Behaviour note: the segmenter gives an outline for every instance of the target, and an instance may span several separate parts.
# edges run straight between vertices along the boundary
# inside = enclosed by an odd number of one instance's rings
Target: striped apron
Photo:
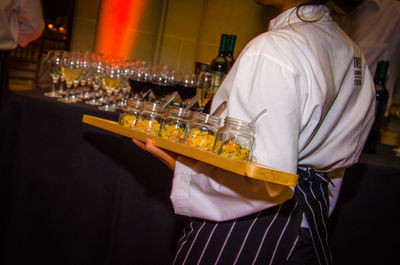
[[[316,172],[310,168],[298,168],[299,181],[295,189],[293,198],[280,205],[264,210],[254,214],[233,220],[222,222],[209,221],[201,219],[192,219],[191,223],[184,229],[182,237],[179,239],[177,251],[173,264],[202,264],[206,265],[213,264],[267,264],[274,265],[285,264],[294,248],[299,237],[299,233],[304,213],[310,228],[312,241],[317,258],[320,265],[330,265],[332,259],[328,244],[327,232],[326,228],[328,213],[328,188],[329,180],[326,174]]]

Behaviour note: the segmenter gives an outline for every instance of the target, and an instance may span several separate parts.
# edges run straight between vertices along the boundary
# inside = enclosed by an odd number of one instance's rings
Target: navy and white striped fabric
[[[173,264],[185,264],[189,265],[196,264],[241,264],[245,265],[254,264],[263,264],[276,265],[285,264],[297,242],[303,214],[304,212],[309,224],[314,248],[320,265],[331,265],[331,257],[327,236],[326,227],[328,212],[328,179],[324,173],[316,173],[312,168],[298,168],[299,179],[294,197],[283,204],[264,210],[252,215],[225,222],[217,222],[198,219],[193,219],[188,227],[186,227],[179,241],[177,252]]]

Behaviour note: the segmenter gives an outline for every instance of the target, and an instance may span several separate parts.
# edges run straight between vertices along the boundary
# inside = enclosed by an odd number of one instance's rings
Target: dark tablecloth
[[[41,264],[140,264],[170,264],[181,229],[187,222],[186,218],[174,215],[169,199],[172,172],[154,157],[135,146],[129,139],[81,123],[83,113],[113,120],[117,120],[119,114],[104,112],[82,103],[74,104],[65,104],[43,96],[40,90],[12,93],[1,111],[0,136],[0,182],[0,264],[10,265],[37,262]],[[399,230],[396,217],[400,209],[397,197],[397,188],[400,181],[400,163],[389,146],[379,146],[377,155],[363,155],[360,163],[347,170],[337,207],[330,219],[329,230],[335,265],[358,264],[383,264],[397,256]]]
[[[104,112],[83,103],[75,104],[65,104],[43,96],[41,91],[34,90],[12,94],[2,112],[0,132],[1,156],[1,185],[2,206],[1,211],[2,251],[4,264],[28,264],[34,261],[45,264],[165,264],[172,258],[183,221],[174,214],[169,199],[172,173],[166,166],[151,155],[138,148],[129,139],[81,123],[83,113],[114,120],[118,119],[118,113]]]

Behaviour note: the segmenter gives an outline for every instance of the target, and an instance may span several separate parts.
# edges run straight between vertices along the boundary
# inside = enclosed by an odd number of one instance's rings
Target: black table
[[[112,120],[118,120],[118,114],[101,111],[96,108],[83,103],[67,104],[42,96],[43,90],[12,93],[2,112],[0,136],[1,152],[1,231],[5,235],[1,238],[3,245],[0,251],[4,264],[28,264],[34,261],[45,264],[166,264],[173,256],[177,239],[185,220],[175,216],[169,200],[172,172],[155,158],[137,147],[128,139],[81,123],[82,114],[88,114]]]
[[[167,264],[172,259],[181,230],[188,220],[174,214],[169,198],[172,172],[154,157],[138,148],[127,138],[92,127],[81,122],[83,113],[117,121],[118,114],[105,112],[82,103],[66,104],[42,96],[43,91],[12,92],[1,112],[0,135],[0,172],[1,176],[0,195],[0,264],[10,265],[37,262],[41,264],[140,264]],[[330,219],[329,230],[335,265],[358,264],[383,264],[396,257],[397,245],[390,239],[399,237],[396,216],[400,209],[397,197],[397,188],[400,181],[400,161],[389,146],[379,146],[377,155],[363,155],[360,163],[347,170],[337,207]]]

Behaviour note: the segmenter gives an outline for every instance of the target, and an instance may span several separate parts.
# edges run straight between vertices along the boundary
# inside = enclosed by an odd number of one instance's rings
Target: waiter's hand
[[[172,170],[174,171],[175,169],[176,160],[178,156],[177,154],[157,147],[153,145],[151,139],[147,138],[144,143],[135,139],[131,140],[138,146],[144,150],[149,152],[162,161]]]

